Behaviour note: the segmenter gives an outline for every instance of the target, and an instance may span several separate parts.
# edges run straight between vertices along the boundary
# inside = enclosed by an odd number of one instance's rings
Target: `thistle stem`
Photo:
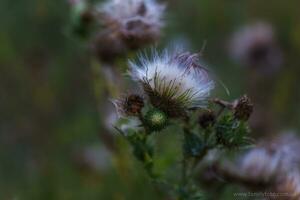
[[[181,189],[185,190],[186,186],[187,188],[188,180],[188,165],[189,167],[188,161],[189,161],[188,157],[185,152],[184,147],[184,145],[182,146],[182,160],[181,177],[181,181],[180,185]],[[185,144],[186,140],[188,134],[190,134],[189,127],[190,118],[188,117],[187,116],[184,120],[183,135],[183,143],[184,144]]]
[[[218,105],[220,105],[220,106],[225,108],[232,109],[233,108],[233,104],[229,102],[216,98],[211,101]]]

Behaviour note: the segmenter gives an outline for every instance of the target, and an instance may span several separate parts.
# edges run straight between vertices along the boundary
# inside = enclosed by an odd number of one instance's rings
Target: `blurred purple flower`
[[[283,60],[283,56],[281,51],[277,43],[275,38],[275,34],[272,26],[266,23],[259,22],[259,23],[254,24],[246,26],[241,29],[234,34],[230,42],[230,51],[232,58],[242,65],[252,68],[258,71],[266,74],[275,72],[279,69],[281,65]]]

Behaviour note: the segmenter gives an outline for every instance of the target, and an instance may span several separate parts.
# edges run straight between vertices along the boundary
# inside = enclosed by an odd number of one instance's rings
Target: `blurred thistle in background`
[[[259,73],[263,73],[267,75],[277,72],[282,63],[282,52],[278,46],[275,34],[271,25],[267,23],[263,22],[257,22],[254,24],[248,25],[242,28],[234,34],[230,45],[230,49],[232,57],[238,62],[247,67],[252,68]]]
[[[111,61],[116,59],[116,57],[121,56],[132,50],[136,50],[147,45],[155,43],[159,38],[161,34],[161,28],[164,26],[163,17],[165,6],[156,2],[155,0],[113,0],[102,4],[97,7],[95,13],[95,20],[100,24],[100,29],[96,35],[92,43],[93,48],[96,54],[100,59],[105,61],[109,60]]]
[[[285,132],[281,135],[265,141],[261,141],[255,148],[248,150],[245,154],[241,155],[236,163],[231,163],[227,161],[222,164],[222,161],[218,160],[219,164],[215,164],[214,168],[214,178],[222,179],[224,181],[228,181],[232,183],[240,184],[245,187],[253,191],[267,191],[272,192],[276,195],[270,199],[284,199],[297,200],[300,198],[299,194],[300,190],[299,173],[300,175],[300,158],[297,152],[300,150],[300,139],[293,133]],[[281,197],[277,197],[280,195],[281,193]]]
[[[164,26],[164,17],[165,5],[157,2],[154,0],[109,0],[105,2],[97,3],[92,3],[87,0],[69,1],[72,9],[71,17],[72,21],[71,31],[79,37],[88,39],[90,42],[91,49],[101,62],[113,63],[130,52],[144,47],[148,45],[155,44],[159,39],[161,35],[161,30]]]
[[[282,177],[282,180],[275,186],[274,191],[276,191],[279,193],[284,194],[288,194],[286,199],[293,200],[299,200],[300,198],[300,174],[298,170],[296,171],[292,171],[284,177]],[[276,198],[277,197],[273,198],[276,199]]]

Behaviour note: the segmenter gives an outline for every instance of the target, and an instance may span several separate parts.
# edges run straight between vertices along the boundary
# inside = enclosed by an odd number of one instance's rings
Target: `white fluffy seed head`
[[[207,99],[210,95],[211,91],[214,87],[214,82],[208,76],[207,70],[201,67],[198,61],[199,59],[197,54],[184,53],[180,52],[170,52],[166,51],[160,55],[154,51],[151,59],[144,56],[140,57],[139,63],[130,62],[130,76],[136,81],[140,82],[144,85],[146,84],[150,90],[150,96],[156,95],[156,99],[161,98],[159,104],[168,103],[172,103],[182,108],[204,107]],[[145,91],[148,95],[149,91]]]

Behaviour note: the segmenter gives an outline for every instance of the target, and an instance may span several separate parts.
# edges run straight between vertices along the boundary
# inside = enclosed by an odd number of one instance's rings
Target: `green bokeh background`
[[[94,90],[93,74],[90,63],[90,54],[82,43],[68,36],[69,6],[64,0],[0,0],[0,163],[0,200],[109,200],[160,199],[159,193],[152,187],[140,165],[131,156],[127,143],[120,138],[115,140],[120,151],[117,155],[111,155],[107,160],[109,167],[102,171],[87,170],[80,167],[74,161],[74,154],[84,148],[102,145],[100,135],[103,129],[100,122],[106,117],[101,112],[99,116]],[[216,93],[228,100],[247,92],[245,86],[247,71],[233,63],[227,54],[226,43],[231,34],[240,26],[258,20],[270,22],[275,28],[281,48],[283,49],[285,61],[283,67],[274,84],[271,103],[282,129],[300,129],[299,121],[300,113],[299,105],[300,99],[299,79],[300,69],[300,4],[299,0],[173,0],[169,0],[166,19],[167,25],[161,44],[166,44],[178,38],[186,38],[192,50],[199,51],[202,47],[205,40],[207,43],[203,58],[232,92],[228,97],[221,86]],[[161,161],[162,168],[176,156],[176,143],[166,143],[164,151],[168,161]],[[159,137],[172,138],[170,133]],[[228,199],[232,199],[229,193]]]

